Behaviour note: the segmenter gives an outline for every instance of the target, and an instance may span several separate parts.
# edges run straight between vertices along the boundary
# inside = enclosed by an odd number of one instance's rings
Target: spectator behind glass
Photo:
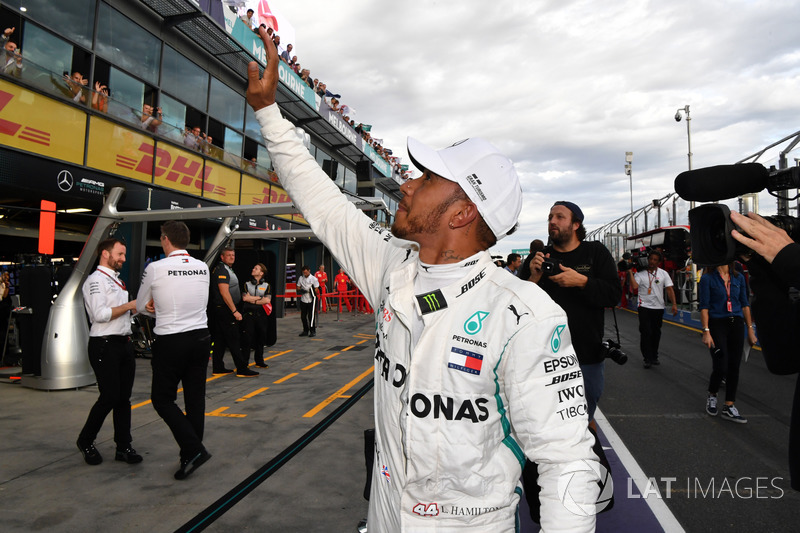
[[[196,126],[190,129],[186,128],[184,135],[184,145],[193,150],[199,151],[205,137],[205,134],[201,132],[200,126]]]
[[[109,97],[109,91],[107,86],[98,81],[95,81],[95,89],[92,95],[92,99],[91,106],[92,108],[105,113],[108,109]]]
[[[13,27],[4,29],[3,35],[1,37],[5,54],[2,68],[4,73],[15,77],[20,78],[22,73],[23,68],[21,51],[14,42],[10,40],[10,36],[14,33],[15,27]]]
[[[88,80],[84,78],[80,72],[76,71],[70,76],[65,76],[65,81],[69,89],[73,102],[85,104],[86,102],[86,94],[85,87],[88,83]]]
[[[140,127],[155,134],[158,127],[163,121],[163,114],[161,108],[159,107],[155,109],[149,104],[144,104],[141,117]]]

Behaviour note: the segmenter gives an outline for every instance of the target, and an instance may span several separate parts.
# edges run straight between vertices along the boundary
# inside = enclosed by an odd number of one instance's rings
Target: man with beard
[[[589,420],[593,425],[593,416],[603,389],[604,379],[604,365],[601,347],[604,331],[604,307],[614,307],[620,300],[621,290],[614,261],[610,253],[601,242],[585,242],[586,231],[583,225],[584,215],[576,204],[566,201],[557,201],[551,209],[548,218],[548,229],[550,245],[532,259],[530,280],[538,284],[567,314],[569,327],[583,376]],[[552,273],[544,276],[542,266],[546,259],[555,264]]]
[[[245,378],[250,377],[257,377],[259,373],[248,368],[248,362],[249,356],[245,357],[241,349],[241,335],[240,324],[243,319],[240,309],[242,297],[238,278],[232,268],[235,261],[235,249],[226,246],[220,254],[220,262],[213,271],[211,278],[212,288],[210,292],[211,304],[209,321],[213,321],[212,336],[213,341],[212,356],[212,374],[217,375],[223,375],[233,373],[231,369],[226,368],[223,360],[226,349],[230,352],[236,368],[236,376]]]
[[[587,426],[585,402],[573,392],[582,388],[564,312],[536,287],[494,267],[488,249],[515,229],[522,204],[522,189],[511,161],[484,139],[471,138],[437,151],[409,137],[408,152],[423,176],[405,183],[391,233],[350,204],[298,139],[293,125],[282,118],[274,99],[278,80],[278,55],[264,30],[259,31],[269,58],[261,80],[257,62],[249,63],[247,99],[254,110],[279,180],[318,238],[327,245],[375,310],[376,348],[374,357],[375,443],[368,520],[369,530],[384,532],[437,530],[481,532],[513,531],[517,522],[521,467],[526,455],[540,464],[542,526],[544,530],[594,531],[599,468]],[[562,501],[587,507],[585,512],[569,511]],[[565,476],[571,476],[568,486],[558,486]]]
[[[131,328],[131,312],[136,310],[136,300],[128,301],[128,293],[123,282],[119,277],[119,272],[126,260],[126,247],[119,239],[109,238],[98,244],[99,262],[97,269],[87,278],[82,290],[86,309],[91,323],[88,351],[89,360],[96,377],[100,395],[91,409],[86,422],[79,435],[77,444],[87,464],[96,465],[102,463],[102,457],[93,443],[108,414],[113,411],[114,438],[116,445],[115,460],[133,464],[140,463],[143,459],[131,446],[131,407],[130,400],[135,373],[135,360],[133,352],[129,347]]]

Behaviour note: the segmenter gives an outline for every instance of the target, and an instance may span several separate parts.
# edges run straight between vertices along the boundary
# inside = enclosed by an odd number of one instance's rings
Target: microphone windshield
[[[722,200],[760,191],[767,187],[769,172],[763,165],[756,163],[746,163],[733,165],[721,165],[683,172],[676,177],[674,184],[676,193],[684,200],[705,202]]]

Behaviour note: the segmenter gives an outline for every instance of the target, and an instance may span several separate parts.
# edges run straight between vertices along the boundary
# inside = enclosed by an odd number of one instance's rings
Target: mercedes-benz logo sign
[[[62,170],[57,177],[57,182],[58,186],[62,191],[67,192],[71,190],[74,184],[74,179],[71,173],[66,170]]]

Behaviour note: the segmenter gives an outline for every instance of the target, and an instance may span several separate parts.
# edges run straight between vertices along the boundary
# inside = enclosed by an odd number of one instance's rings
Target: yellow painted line
[[[147,400],[138,404],[132,405],[131,408],[132,410],[149,404],[151,403],[151,400]]]
[[[269,387],[264,387],[256,390],[236,400],[238,402],[244,401],[253,397],[269,389],[267,388]]]
[[[348,398],[343,394],[363,379],[371,374],[374,370],[374,366],[372,366],[356,378],[341,388],[311,410],[302,416],[306,418],[312,417],[328,405],[337,399],[342,398]]]
[[[316,361],[318,362],[315,362],[302,369],[303,370],[308,370],[322,363],[320,361]]]
[[[229,417],[239,418],[243,418],[248,415],[242,414],[234,414],[222,413],[229,408],[227,407],[221,407],[209,413],[206,413],[206,416]]]
[[[336,352],[332,354],[323,358],[326,360],[333,358],[341,352]]]
[[[298,375],[298,373],[292,373],[278,380],[273,382],[275,384],[279,384],[284,382],[293,377]]]
[[[275,358],[293,351],[293,350],[289,349],[291,350],[286,350],[278,353],[274,355],[267,357],[265,357],[265,361],[268,360]]]
[[[347,347],[342,349],[341,351],[347,351],[353,348],[355,346],[353,345]]]
[[[365,339],[363,340],[362,340],[355,344],[358,344],[356,345],[363,344],[365,342],[367,342],[371,339]]]

